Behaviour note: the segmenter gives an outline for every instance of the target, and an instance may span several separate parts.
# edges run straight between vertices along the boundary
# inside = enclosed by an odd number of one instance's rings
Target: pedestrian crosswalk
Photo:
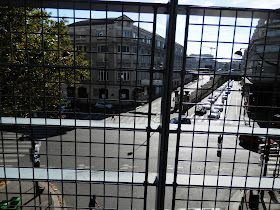
[[[5,132],[4,130],[2,137],[1,135],[0,152],[0,166],[12,166],[18,163],[20,158],[22,158],[27,155],[28,155],[30,151],[31,145],[30,141],[18,141],[19,136],[21,135],[16,135],[16,133],[10,132]]]

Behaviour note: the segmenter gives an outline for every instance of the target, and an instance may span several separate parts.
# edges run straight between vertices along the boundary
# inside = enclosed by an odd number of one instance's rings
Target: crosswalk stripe
[[[17,150],[13,149],[4,149],[5,154],[6,153],[8,153],[17,152]],[[29,152],[29,149],[19,149],[18,152],[24,152]],[[3,150],[1,149],[0,148],[0,152],[3,153]],[[1,158],[1,153],[0,156]]]
[[[16,148],[14,149],[21,148],[30,148],[31,146],[31,144],[27,145],[18,145],[14,144],[16,145],[4,145],[4,149],[7,148]],[[2,144],[0,147],[1,150],[2,146]]]
[[[23,157],[27,154],[4,154],[5,160],[6,158],[17,157]],[[3,158],[3,154],[1,154],[0,156],[1,160]]]
[[[2,145],[2,141],[5,145],[5,143],[8,144],[18,144],[16,143],[21,144],[29,144],[32,142],[30,141],[19,141],[15,139],[11,140],[3,139],[1,139],[1,141],[0,145]]]
[[[5,157],[5,163],[15,163],[19,161],[18,160],[14,158],[12,159],[6,159]],[[4,162],[3,159],[0,159],[0,163],[2,163]],[[2,164],[0,164],[0,165],[1,165]],[[7,164],[5,164],[5,165],[6,165]]]

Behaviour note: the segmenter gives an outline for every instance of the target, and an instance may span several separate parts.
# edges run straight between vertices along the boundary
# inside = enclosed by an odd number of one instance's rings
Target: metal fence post
[[[161,106],[161,120],[160,124],[161,126],[159,144],[158,172],[158,179],[156,195],[156,209],[160,210],[164,209],[165,197],[166,174],[168,150],[169,130],[170,113],[171,105],[172,82],[171,78],[172,78],[174,62],[175,37],[176,25],[177,12],[178,0],[169,0],[168,11],[169,14],[167,20],[166,37],[165,48],[166,54],[165,61],[164,66],[165,64],[163,75],[163,86]]]

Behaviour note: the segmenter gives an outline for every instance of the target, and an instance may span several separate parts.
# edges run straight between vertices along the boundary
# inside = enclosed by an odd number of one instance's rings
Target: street
[[[146,155],[149,155],[147,173],[152,174],[157,173],[159,136],[158,132],[152,132],[147,142],[147,132],[116,129],[108,130],[101,129],[73,128],[61,131],[59,127],[43,132],[47,133],[51,131],[56,135],[50,135],[46,138],[42,138],[40,150],[41,168],[86,169],[101,171],[119,171],[141,173],[146,173]],[[238,137],[234,135],[224,135],[223,138],[221,158],[217,157],[217,140],[219,135],[206,133],[202,134],[194,133],[181,133],[178,154],[178,165],[176,170],[175,165],[177,134],[172,132],[169,137],[169,143],[167,173],[172,175],[177,171],[178,175],[185,174],[219,175],[240,176],[260,176],[261,169],[258,165],[259,154],[239,146]],[[68,206],[75,206],[81,208],[87,208],[91,194],[96,194],[101,207],[108,209],[124,209],[128,208],[143,209],[144,186],[121,185],[109,184],[105,185],[96,183],[80,182],[73,183],[69,182],[56,182],[56,186]],[[176,208],[221,208],[225,208],[229,200],[236,190],[220,189],[212,189],[200,187],[194,188],[178,188],[176,194]],[[243,111],[239,106],[242,105],[239,82],[234,82],[220,118],[215,120],[209,120],[206,114],[202,116],[194,115],[195,107],[188,109],[187,116],[191,119],[191,123],[207,126],[244,127],[248,117],[242,115]],[[3,141],[5,153],[11,152],[11,155],[5,154],[5,166],[31,166],[28,153],[29,141],[18,141],[13,145],[19,155],[13,158],[20,161],[11,162],[11,156],[15,155]],[[148,105],[146,104],[136,109],[135,113],[122,113],[114,119],[108,116],[104,121],[117,124],[122,123],[139,123],[146,124],[148,119]],[[160,109],[161,97],[152,102],[152,122],[160,122]],[[147,202],[147,209],[154,209],[155,186],[148,186]],[[168,186],[166,191],[167,201],[172,199],[172,186]],[[11,135],[16,135],[10,132],[2,132],[7,141]],[[169,118],[178,117],[178,113],[174,112]],[[207,102],[207,97],[201,101],[202,105]],[[188,88],[195,88],[193,82]],[[166,206],[171,209],[171,202]],[[146,150],[149,142],[149,151]],[[220,103],[219,97],[216,103]],[[18,138],[13,136],[12,140]]]

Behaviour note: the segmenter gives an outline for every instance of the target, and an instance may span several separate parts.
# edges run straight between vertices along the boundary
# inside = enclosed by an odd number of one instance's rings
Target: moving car
[[[240,135],[239,138],[239,144],[242,146],[251,146],[255,148],[259,146],[259,144],[263,144],[268,143],[268,141],[266,137],[265,136],[261,136],[245,135]],[[270,139],[270,143],[273,144],[274,142],[274,141]]]
[[[181,119],[181,124],[191,124],[191,120],[189,118],[183,117]],[[178,118],[177,117],[170,120],[171,125],[172,124],[178,124],[179,122]]]
[[[200,106],[198,107],[197,107],[195,111],[195,115],[200,115],[201,116],[205,114],[206,114],[207,109],[205,107],[201,106]]]
[[[102,109],[106,108],[110,109],[114,106],[111,104],[106,104],[102,101],[98,102],[96,102],[95,107],[98,108]]]

